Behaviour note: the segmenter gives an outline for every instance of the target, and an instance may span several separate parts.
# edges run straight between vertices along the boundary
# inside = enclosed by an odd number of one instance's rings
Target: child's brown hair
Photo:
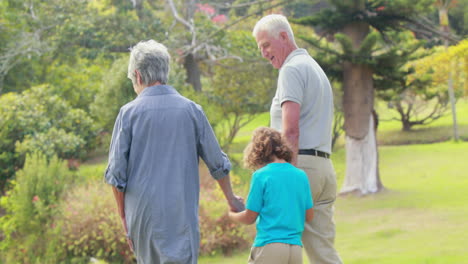
[[[247,146],[244,151],[244,166],[251,169],[257,169],[266,165],[274,160],[274,156],[287,162],[291,162],[292,156],[292,152],[290,148],[285,140],[280,133],[280,132],[272,128],[264,127],[260,127],[254,130],[251,142]]]

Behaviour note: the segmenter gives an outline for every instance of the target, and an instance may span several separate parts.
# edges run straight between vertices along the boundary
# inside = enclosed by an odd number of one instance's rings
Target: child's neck
[[[273,155],[273,159],[271,163],[285,163],[287,162],[283,159],[278,158],[277,156]]]

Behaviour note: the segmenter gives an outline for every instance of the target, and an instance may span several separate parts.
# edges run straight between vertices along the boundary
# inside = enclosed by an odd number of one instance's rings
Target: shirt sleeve
[[[212,128],[207,119],[201,107],[197,105],[199,112],[200,110],[199,119],[199,134],[198,151],[200,156],[204,161],[208,168],[212,177],[216,179],[220,179],[228,175],[231,169],[231,164],[226,154],[222,151],[216,138]]]
[[[131,141],[130,133],[125,129],[125,125],[123,119],[123,113],[122,109],[121,109],[115,123],[110,146],[109,155],[109,159],[107,168],[105,174],[105,181],[109,184],[115,187],[119,191],[124,192],[126,188],[128,178],[127,171],[128,161],[128,157]]]
[[[254,173],[252,177],[249,193],[246,205],[246,208],[250,210],[255,212],[260,213],[263,206],[264,183],[259,179],[258,174]]]
[[[304,82],[303,78],[300,73],[296,68],[286,66],[280,70],[278,81],[278,99],[281,105],[287,101],[292,101],[302,105],[303,96]]]

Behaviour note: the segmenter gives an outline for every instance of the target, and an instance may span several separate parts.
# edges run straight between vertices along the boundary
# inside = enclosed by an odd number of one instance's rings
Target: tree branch
[[[185,51],[190,52],[198,48],[198,46],[202,45],[209,41],[215,36],[219,33],[227,29],[244,20],[250,17],[259,13],[259,12],[263,12],[269,10],[286,3],[291,2],[291,0],[285,0],[275,4],[274,4],[268,7],[264,8],[261,9],[246,15],[222,27],[218,30],[212,33],[206,37],[201,40],[198,44],[193,45]],[[170,1],[172,0],[168,0],[166,1]]]
[[[459,37],[449,32],[447,33],[442,31],[433,23],[428,18],[421,15],[419,15],[413,19],[409,19],[407,24],[403,26],[403,27],[408,29],[412,31],[420,33],[427,37],[431,37],[434,35],[448,40],[452,43],[457,43],[461,40],[460,39]]]
[[[187,21],[181,17],[180,16],[178,13],[173,1],[171,0],[166,0],[166,1],[169,5],[171,9],[171,11],[173,15],[176,20],[177,21],[182,24],[189,30],[192,35],[192,42],[191,44],[192,46],[196,44],[196,31],[194,26],[193,23]]]
[[[241,8],[254,5],[256,4],[267,3],[271,2],[271,0],[259,0],[261,1],[256,1],[252,2],[237,4],[238,5],[233,5],[230,3],[225,3],[221,4],[217,3],[210,3],[210,5],[219,7],[229,9]]]

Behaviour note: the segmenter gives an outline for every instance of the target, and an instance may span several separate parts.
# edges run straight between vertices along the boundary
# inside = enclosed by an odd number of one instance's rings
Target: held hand
[[[122,220],[122,224],[124,228],[125,233],[127,242],[129,246],[131,251],[134,252],[133,243],[133,242],[128,235],[128,231],[127,226],[126,219],[127,218],[123,217],[120,219]]]
[[[131,252],[134,252],[133,243],[133,242],[128,236],[127,238],[127,244],[129,245]]]
[[[244,210],[245,210],[244,200],[242,197],[235,195],[234,196],[234,197],[228,201],[230,209],[233,212],[240,212]]]

